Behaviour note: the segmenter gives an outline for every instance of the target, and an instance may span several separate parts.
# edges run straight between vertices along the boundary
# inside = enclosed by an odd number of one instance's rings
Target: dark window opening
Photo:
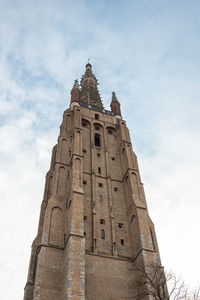
[[[100,135],[99,134],[95,134],[95,146],[100,147]]]
[[[112,157],[113,162],[115,159],[115,157]]]
[[[99,195],[100,202],[101,201],[103,201],[103,195]]]
[[[99,187],[103,187],[103,184],[101,183],[98,184]]]
[[[101,174],[101,169],[102,168],[98,167],[98,174]]]
[[[114,187],[114,191],[117,192],[118,191],[118,187]]]
[[[135,216],[134,214],[131,218],[131,223],[132,223],[135,217]]]
[[[86,153],[87,152],[86,149],[83,149],[83,153]]]
[[[102,155],[99,153],[97,153],[97,157],[100,157]]]
[[[124,239],[121,239],[121,245],[124,245]]]
[[[84,236],[86,236],[86,232],[84,232]]]
[[[86,185],[87,185],[87,181],[85,180],[83,180],[83,184]]]
[[[87,221],[87,216],[84,216],[84,221]]]
[[[83,121],[82,124],[83,127],[87,127],[87,123]]]
[[[104,225],[105,224],[105,220],[104,219],[100,219],[100,224]]]
[[[98,120],[99,120],[99,115],[97,114],[95,114],[95,119]]]
[[[105,239],[105,232],[103,228],[101,231],[101,238],[104,239]]]
[[[118,223],[118,227],[121,228],[123,228],[123,223]]]
[[[98,130],[96,131],[100,130],[100,127],[98,125],[95,125],[95,130]]]
[[[108,130],[108,133],[112,135],[113,134],[112,130]]]
[[[71,150],[69,150],[69,156],[71,156]]]

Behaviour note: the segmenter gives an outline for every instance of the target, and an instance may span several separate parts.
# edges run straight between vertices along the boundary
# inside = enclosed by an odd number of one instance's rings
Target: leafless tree
[[[151,299],[158,300],[200,300],[200,288],[196,289],[195,291],[191,291],[185,284],[181,277],[177,277],[174,273],[170,272],[164,272],[162,265],[158,264],[147,265],[144,269],[138,269],[140,279],[137,284],[137,289],[139,293],[138,299],[143,299],[148,296],[151,296]]]

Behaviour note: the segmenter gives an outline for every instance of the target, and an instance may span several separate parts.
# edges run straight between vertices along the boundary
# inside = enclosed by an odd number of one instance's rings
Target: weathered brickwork
[[[82,79],[82,86],[80,90],[76,80],[71,93],[71,105],[64,113],[57,144],[53,149],[50,169],[47,174],[44,195],[41,207],[37,238],[33,242],[27,282],[25,287],[24,300],[115,300],[136,299],[138,293],[136,283],[139,278],[137,267],[143,267],[148,263],[159,261],[159,254],[154,227],[148,213],[144,191],[141,181],[136,156],[133,151],[129,133],[126,123],[121,116],[120,105],[114,92],[111,105],[111,111],[104,110],[97,88],[97,80],[92,72],[91,65],[87,64],[85,74]]]

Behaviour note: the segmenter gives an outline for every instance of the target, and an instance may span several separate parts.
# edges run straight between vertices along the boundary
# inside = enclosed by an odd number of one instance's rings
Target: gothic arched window
[[[95,134],[94,138],[95,146],[100,147],[101,146],[100,139],[100,135],[96,133]]]

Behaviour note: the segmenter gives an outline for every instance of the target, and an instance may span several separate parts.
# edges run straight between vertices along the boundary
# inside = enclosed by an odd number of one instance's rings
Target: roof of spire
[[[74,82],[73,89],[79,89],[79,84],[77,78]]]
[[[96,107],[103,108],[103,106],[101,98],[97,87],[98,83],[98,82],[95,76],[92,71],[92,66],[89,62],[86,64],[86,68],[85,73],[82,77],[81,82],[81,87],[80,98],[81,102],[89,104]]]

